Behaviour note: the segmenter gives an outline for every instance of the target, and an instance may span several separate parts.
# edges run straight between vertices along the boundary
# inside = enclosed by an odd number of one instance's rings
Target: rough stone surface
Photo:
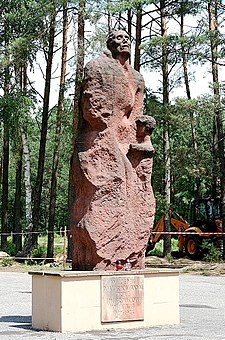
[[[132,69],[129,64],[121,65],[119,61],[106,54],[86,64],[83,82],[83,90],[81,104],[82,110],[79,122],[77,139],[73,156],[71,182],[74,192],[70,218],[71,222],[73,241],[73,270],[110,270],[115,268],[115,261],[120,259],[123,265],[129,258],[133,268],[144,268],[144,256],[151,226],[152,227],[155,208],[155,202],[151,185],[152,159],[154,151],[150,139],[150,135],[155,126],[155,120],[151,117],[143,117],[143,101],[144,81],[140,73]]]

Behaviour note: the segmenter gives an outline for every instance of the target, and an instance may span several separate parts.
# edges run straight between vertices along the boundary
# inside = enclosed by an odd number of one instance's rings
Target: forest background
[[[224,144],[225,86],[224,80],[225,52],[225,1],[217,0],[201,1],[177,0],[129,0],[72,1],[42,0],[2,0],[0,12],[0,93],[1,153],[0,174],[1,250],[20,256],[30,256],[33,248],[37,250],[39,235],[47,235],[46,256],[50,259],[54,257],[54,237],[69,224],[68,211],[71,195],[69,182],[70,160],[74,144],[79,107],[79,99],[83,69],[86,62],[104,51],[107,34],[113,29],[123,29],[130,33],[132,44],[131,65],[142,73],[146,81],[145,100],[145,114],[153,116],[158,124],[151,138],[155,149],[153,176],[152,182],[157,203],[156,220],[164,213],[167,217],[166,230],[170,230],[168,211],[173,208],[186,219],[190,199],[209,196],[220,198],[224,229],[225,194],[224,185],[225,163]],[[170,253],[170,236],[165,238],[165,255]]]

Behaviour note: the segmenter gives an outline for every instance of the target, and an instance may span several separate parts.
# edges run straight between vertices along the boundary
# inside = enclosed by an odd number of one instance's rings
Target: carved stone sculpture
[[[154,151],[150,139],[150,135],[155,126],[154,118],[143,115],[143,100],[144,84],[143,77],[129,65],[130,47],[130,39],[125,31],[114,31],[109,37],[107,43],[108,51],[103,55],[89,62],[85,68],[82,90],[81,105],[81,112],[79,120],[77,137],[73,157],[71,182],[74,192],[70,215],[73,243],[73,253],[72,266],[74,270],[113,270],[117,259],[123,264],[129,259],[133,268],[144,268],[145,251],[153,221],[155,209],[155,202],[151,184],[152,160]]]

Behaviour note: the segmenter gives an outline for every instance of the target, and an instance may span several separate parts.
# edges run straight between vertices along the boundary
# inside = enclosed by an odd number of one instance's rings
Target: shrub
[[[16,254],[16,245],[11,241],[13,240],[7,240],[5,251],[5,252],[11,256],[15,256]]]
[[[38,246],[32,249],[31,253],[31,257],[34,258],[42,258],[46,257],[47,251],[46,246],[42,245],[38,245]]]
[[[221,250],[212,243],[210,243],[206,241],[205,240],[202,244],[202,247],[205,253],[203,260],[207,262],[220,262],[222,261],[222,257]]]

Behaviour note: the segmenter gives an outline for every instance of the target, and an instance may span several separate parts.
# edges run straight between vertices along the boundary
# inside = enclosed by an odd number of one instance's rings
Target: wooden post
[[[64,230],[64,239],[63,254],[63,268],[65,271],[66,265],[67,251],[66,247],[67,237],[67,228],[65,225]]]

